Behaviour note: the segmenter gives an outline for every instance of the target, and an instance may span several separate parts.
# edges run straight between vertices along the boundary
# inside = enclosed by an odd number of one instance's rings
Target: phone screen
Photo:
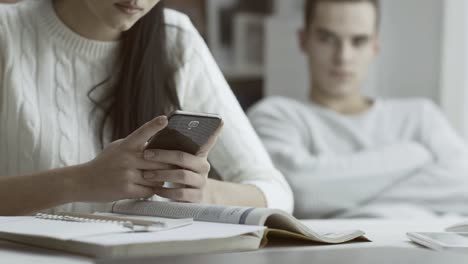
[[[191,113],[187,112],[177,111],[170,115],[167,127],[158,133],[151,139],[146,148],[151,149],[178,150],[192,154],[196,154],[202,146],[206,144],[209,139],[215,132],[221,123],[221,118],[215,115]]]

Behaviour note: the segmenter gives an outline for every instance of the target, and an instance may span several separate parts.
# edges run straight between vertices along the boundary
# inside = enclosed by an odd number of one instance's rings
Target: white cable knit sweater
[[[50,0],[35,0],[13,5],[0,5],[0,176],[18,176],[40,171],[83,163],[93,159],[100,151],[97,129],[98,119],[91,113],[94,106],[87,94],[91,88],[108,77],[114,68],[114,59],[119,42],[103,42],[88,40],[78,35],[65,26],[56,15]],[[201,112],[216,113],[222,116],[225,122],[224,130],[209,158],[213,166],[221,175],[224,180],[237,183],[253,184],[263,191],[269,207],[291,211],[293,206],[292,193],[281,173],[275,168],[228,86],[202,39],[186,16],[171,10],[165,10],[166,23],[174,26],[168,27],[168,45],[176,45],[185,49],[182,68],[177,72],[176,81],[179,97],[183,110]],[[106,209],[106,204],[74,203],[55,209],[87,212]]]

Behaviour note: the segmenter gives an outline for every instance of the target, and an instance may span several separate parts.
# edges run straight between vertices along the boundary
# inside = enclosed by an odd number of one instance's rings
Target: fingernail
[[[150,160],[156,157],[156,153],[154,151],[148,150],[144,152],[144,157],[146,160]]]
[[[159,124],[162,125],[166,124],[167,120],[167,117],[165,116],[161,116],[158,121]]]

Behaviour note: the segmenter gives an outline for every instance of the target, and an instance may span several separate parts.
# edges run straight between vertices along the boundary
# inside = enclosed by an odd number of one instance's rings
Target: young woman
[[[31,1],[27,0],[13,5],[0,5],[0,176],[0,215],[12,215],[27,214],[48,209],[89,212],[106,209],[107,203],[115,200],[133,198],[163,197],[177,201],[280,208],[292,212],[292,194],[282,175],[275,169],[225,81],[202,39],[186,16],[163,8],[163,0],[39,0]],[[176,109],[199,112],[217,113],[223,117],[225,125],[222,132],[205,146],[202,152],[196,155],[173,151],[155,150],[143,151],[147,140],[167,124],[166,114]],[[212,163],[224,181],[206,179]],[[163,188],[163,182],[175,183],[180,188]]]

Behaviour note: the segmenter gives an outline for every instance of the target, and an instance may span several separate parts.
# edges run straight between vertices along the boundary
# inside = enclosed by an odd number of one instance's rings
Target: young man
[[[306,104],[284,98],[273,98],[265,100],[253,108],[250,113],[251,120],[278,168],[285,174],[295,194],[295,215],[302,218],[347,217],[411,217],[450,213],[468,214],[468,148],[434,104],[424,99],[376,100],[365,97],[360,90],[371,62],[379,52],[378,28],[379,20],[379,0],[306,0],[306,17],[304,29],[299,34],[300,43],[303,51],[308,58],[310,69],[310,102]]]

